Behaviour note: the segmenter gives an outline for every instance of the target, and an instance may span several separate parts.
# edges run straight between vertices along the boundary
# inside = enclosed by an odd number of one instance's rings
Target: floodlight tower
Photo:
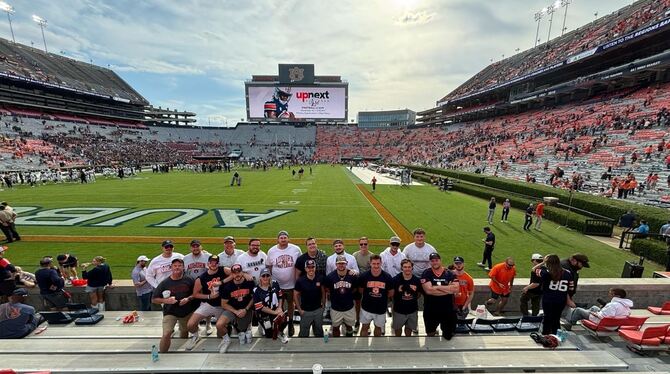
[[[537,24],[536,34],[534,44],[535,48],[539,42],[539,34],[540,22],[544,15],[545,15],[547,8],[544,8],[540,11],[535,13],[534,17]]]
[[[564,32],[566,29],[566,27],[565,27],[567,15],[568,7],[572,0],[561,0],[560,2],[562,7],[565,7],[562,30],[561,32],[561,36],[563,36]]]
[[[9,24],[13,42],[16,43],[15,40],[11,18],[11,14],[14,13],[14,8],[10,5],[3,1],[0,1],[0,10],[5,11],[7,14]]]
[[[36,15],[32,15],[32,18],[34,22],[38,23],[41,29],[42,34],[43,38],[45,52],[48,53],[46,41],[44,31],[44,29],[47,25],[47,20],[43,19],[43,18]]]
[[[547,41],[547,43],[549,42],[550,38],[551,31],[553,19],[553,15],[556,9],[560,8],[560,0],[556,0],[553,4],[549,6],[547,11],[550,15],[549,26]]]

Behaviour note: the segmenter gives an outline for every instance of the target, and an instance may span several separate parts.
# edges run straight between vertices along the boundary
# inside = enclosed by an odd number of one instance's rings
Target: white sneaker
[[[485,272],[486,271],[490,271],[490,268],[488,267],[484,267]]]
[[[220,353],[226,353],[228,348],[230,344],[230,339],[228,335],[225,335],[222,339],[222,340],[218,347]]]
[[[288,343],[289,339],[283,332],[281,333],[279,333],[279,337],[282,344],[284,344]]]
[[[486,266],[482,263],[478,262],[477,265],[478,266],[483,267]]]
[[[191,351],[196,345],[200,339],[199,333],[197,332],[192,335],[192,336],[187,342],[185,346],[185,348],[186,350]]]
[[[214,331],[213,330],[211,323],[208,321],[207,320],[205,332],[207,336],[212,335],[210,334]]]
[[[251,344],[252,342],[253,337],[252,334],[252,330],[250,329],[244,333],[246,344]],[[242,336],[242,333],[240,333],[241,334]]]

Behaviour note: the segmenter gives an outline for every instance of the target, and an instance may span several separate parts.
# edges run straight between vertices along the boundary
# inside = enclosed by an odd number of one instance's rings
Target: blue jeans
[[[152,292],[149,292],[144,294],[137,297],[138,298],[139,308],[140,311],[150,311],[151,309],[151,304]]]

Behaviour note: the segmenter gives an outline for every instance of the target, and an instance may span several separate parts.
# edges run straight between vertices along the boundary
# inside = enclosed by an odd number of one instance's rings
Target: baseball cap
[[[26,289],[22,288],[16,288],[12,293],[12,295],[17,296],[28,296]]]
[[[338,255],[336,258],[336,263],[348,263],[348,262],[345,256],[343,255]]]
[[[581,263],[582,263],[583,267],[589,268],[590,267],[589,262],[589,258],[585,255],[581,253],[576,253],[572,255],[573,258]]]
[[[218,264],[220,260],[219,261],[219,256],[217,255],[210,255],[208,259],[208,262],[211,261],[215,260]]]
[[[305,262],[305,267],[316,267],[316,263],[315,260],[310,259]]]
[[[400,238],[398,236],[394,236],[390,238],[389,243],[396,243],[400,244],[401,242]]]
[[[142,255],[137,258],[137,262],[142,261],[147,261],[151,260],[147,257],[148,256]]]
[[[179,258],[176,258],[172,260],[171,263],[172,264],[176,263],[174,262],[179,262],[183,264],[184,264],[184,263],[183,259]]]
[[[454,263],[460,262],[458,263],[464,263],[464,258],[460,256],[455,256],[453,260]]]
[[[289,235],[287,231],[283,230],[282,230],[278,233],[277,237],[284,235],[288,237]]]
[[[270,270],[268,268],[264,268],[260,271],[260,276],[263,277],[261,276],[268,274],[266,275],[271,275]]]
[[[52,263],[52,258],[48,256],[44,256],[40,261],[40,265],[43,266],[47,265]]]
[[[174,245],[171,240],[166,240],[162,242],[162,247],[166,247],[170,246],[174,247]]]
[[[226,236],[224,239],[224,243],[227,242],[231,241],[234,242],[235,242],[235,240],[233,236]]]
[[[233,264],[235,265],[231,266],[231,272],[241,272],[242,270],[242,268],[240,264]]]
[[[438,253],[434,252],[429,255],[429,260],[437,259],[441,259],[441,257]]]
[[[543,256],[541,254],[535,253],[536,254],[532,254],[531,259],[532,260],[543,260]]]
[[[342,239],[336,239],[333,241],[333,245],[340,243],[338,244],[344,244]]]
[[[191,246],[200,246],[201,244],[201,242],[199,240],[195,239],[193,239],[190,243]]]

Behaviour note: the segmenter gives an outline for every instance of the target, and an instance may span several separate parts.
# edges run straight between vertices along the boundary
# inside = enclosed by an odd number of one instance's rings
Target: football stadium
[[[148,4],[124,9],[120,3],[73,1],[69,10],[38,1],[33,9],[0,1],[8,23],[0,26],[0,229],[0,373],[120,372],[124,373],[213,372],[427,372],[462,373],[593,372],[670,373],[670,0],[595,2],[560,0],[548,5],[516,1],[486,24],[492,5],[483,2],[385,1],[349,5],[353,13],[380,12],[374,23],[387,16],[396,31],[387,56],[335,48],[338,44],[379,43],[390,36],[378,31],[295,35],[296,44],[274,54],[245,43],[261,20],[247,17],[269,6],[278,14],[272,25],[319,10],[340,13],[344,4],[250,2],[235,9],[240,18],[208,29],[219,9],[204,10],[201,31],[191,35],[156,21],[176,16],[191,20],[185,9],[169,3],[155,5],[147,19],[133,17]],[[459,35],[442,14],[463,11],[498,38],[526,38],[534,43],[481,64],[471,62],[499,46],[484,36],[465,38],[435,72],[429,69],[436,51],[414,48],[411,66],[402,66],[399,46],[437,37],[433,30]],[[326,58],[308,50],[322,41],[343,57]],[[231,44],[248,51],[216,57],[214,43]],[[83,21],[71,30],[58,25],[57,16]],[[335,28],[336,21],[326,18],[306,24]],[[213,49],[190,57],[190,43]],[[524,11],[533,29],[516,25]],[[428,102],[397,92],[427,93]],[[168,38],[172,48],[155,57]]]

